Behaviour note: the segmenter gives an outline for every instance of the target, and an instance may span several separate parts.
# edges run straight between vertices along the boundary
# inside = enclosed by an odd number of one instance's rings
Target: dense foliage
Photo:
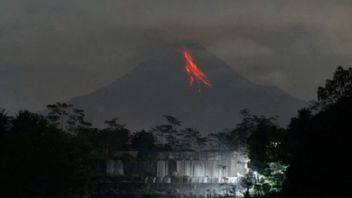
[[[25,111],[21,111],[14,117],[8,117],[3,111],[0,115],[2,121],[1,130],[1,140],[0,145],[1,156],[0,175],[3,182],[1,186],[1,196],[8,197],[68,197],[76,195],[84,195],[88,189],[89,163],[89,158],[90,148],[83,142],[79,138],[63,132],[52,125],[42,116]]]
[[[149,151],[162,150],[185,151],[203,149],[206,145],[218,149],[240,149],[248,154],[250,171],[242,182],[247,189],[246,196],[261,197],[352,197],[352,192],[349,188],[349,184],[352,178],[351,164],[347,157],[352,155],[352,150],[350,144],[352,128],[352,68],[346,69],[339,66],[332,79],[326,81],[325,86],[318,88],[318,101],[312,106],[301,109],[286,129],[277,125],[275,119],[250,114],[247,110],[242,110],[243,120],[233,129],[203,137],[200,132],[195,129],[183,127],[181,122],[172,116],[165,115],[167,123],[153,127],[152,129],[132,132],[124,125],[119,123],[117,118],[105,121],[106,127],[102,129],[95,128],[86,120],[84,111],[65,103],[58,103],[47,106],[48,110],[47,117],[26,111],[20,111],[14,116],[9,116],[5,110],[0,110],[0,178],[4,181],[0,188],[0,197],[34,197],[38,198],[65,197],[94,197],[95,189],[94,178],[102,172],[103,166],[100,162],[112,157],[115,151],[122,150],[132,150]]]
[[[318,95],[318,112],[316,107],[302,109],[297,117],[292,119],[291,123],[288,129],[288,134],[285,141],[287,155],[287,162],[290,166],[287,171],[287,178],[284,185],[283,194],[287,196],[303,196],[310,197],[314,196],[323,197],[352,197],[352,192],[349,187],[350,182],[352,178],[351,163],[348,158],[352,153],[350,141],[352,138],[352,129],[351,125],[352,121],[352,68],[344,69],[339,66],[332,80],[327,80],[325,86],[319,88]]]

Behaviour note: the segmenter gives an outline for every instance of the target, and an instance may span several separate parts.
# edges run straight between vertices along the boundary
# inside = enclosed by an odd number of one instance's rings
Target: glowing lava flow
[[[189,50],[184,50],[183,52],[183,56],[185,60],[185,69],[189,77],[189,82],[191,86],[195,83],[200,84],[202,83],[207,86],[210,87],[212,86],[206,75],[200,69],[196,64],[193,59],[191,55]]]

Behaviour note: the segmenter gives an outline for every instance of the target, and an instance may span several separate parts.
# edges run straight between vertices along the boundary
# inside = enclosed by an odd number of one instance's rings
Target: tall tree
[[[348,157],[352,155],[350,143],[352,136],[351,132],[352,128],[351,124],[352,116],[351,72],[351,68],[345,70],[340,66],[334,74],[333,80],[327,80],[325,87],[319,87],[318,92],[318,101],[324,108],[314,114],[310,109],[302,109],[297,117],[292,119],[285,142],[285,148],[288,154],[287,161],[290,165],[287,171],[287,178],[284,185],[282,196],[303,197],[351,197],[352,193],[349,186],[352,179],[351,163]]]
[[[340,99],[346,97],[352,97],[352,68],[349,68],[345,69],[341,66],[339,66],[335,72],[332,79],[330,79],[326,80],[325,86],[322,86],[318,87],[318,101],[321,105],[326,106],[327,106],[331,105],[335,103]]]

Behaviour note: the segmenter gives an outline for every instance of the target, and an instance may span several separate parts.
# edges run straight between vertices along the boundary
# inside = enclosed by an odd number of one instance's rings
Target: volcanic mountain
[[[241,119],[240,110],[247,109],[255,115],[278,116],[279,123],[287,124],[289,120],[305,103],[285,93],[276,87],[259,85],[251,82],[238,74],[224,62],[198,45],[188,45],[187,49],[192,55],[194,61],[205,75],[211,86],[193,80],[192,86],[185,67],[186,61],[181,51],[185,49],[175,48],[167,50],[160,55],[139,65],[129,73],[107,86],[86,95],[77,97],[68,102],[85,110],[89,120],[96,124],[101,124],[104,120],[117,117],[131,129],[147,129],[156,125],[165,123],[162,115],[171,115],[181,120],[185,127],[192,127],[207,133],[234,127]]]

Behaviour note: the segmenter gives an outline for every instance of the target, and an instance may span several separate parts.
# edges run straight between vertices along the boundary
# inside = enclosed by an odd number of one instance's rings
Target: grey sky
[[[210,51],[223,59],[237,71],[254,82],[278,86],[290,94],[306,100],[314,99],[317,86],[322,84],[326,78],[330,77],[337,65],[351,66],[352,54],[352,1],[283,1],[187,0],[65,0],[58,1],[50,0],[1,0],[0,8],[0,106],[13,110],[25,108],[35,110],[42,109],[45,104],[69,99],[75,96],[90,92],[109,83],[132,69],[136,65],[161,51],[165,43],[181,41],[192,41],[201,43]]]

